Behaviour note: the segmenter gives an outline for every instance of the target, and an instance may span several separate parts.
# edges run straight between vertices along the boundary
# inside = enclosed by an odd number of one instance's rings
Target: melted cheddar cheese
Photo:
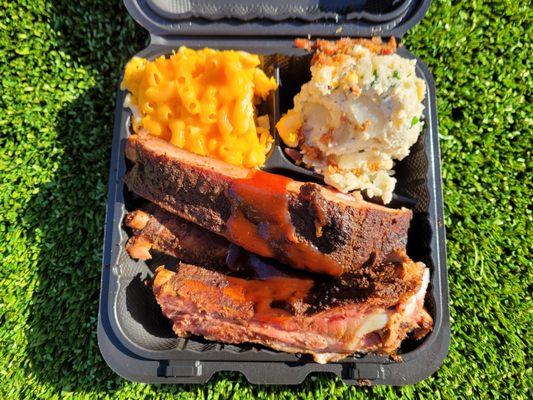
[[[129,91],[125,105],[131,108],[133,114],[132,125],[135,133],[144,128],[152,135],[160,137],[179,147],[198,154],[220,159],[231,164],[248,167],[261,166],[265,161],[265,156],[273,141],[268,128],[268,120],[264,117],[257,118],[254,105],[264,98],[278,86],[273,78],[268,78],[259,67],[259,56],[240,51],[219,51],[211,49],[195,50],[183,47],[169,57],[160,57],[152,61],[135,57],[126,66],[121,88]]]

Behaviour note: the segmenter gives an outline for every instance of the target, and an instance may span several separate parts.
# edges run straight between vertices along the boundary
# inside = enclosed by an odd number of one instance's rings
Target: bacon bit
[[[317,148],[310,146],[306,145],[302,145],[302,153],[306,155],[308,159],[312,161],[321,160],[323,157],[322,152]]]
[[[338,167],[337,161],[335,160],[335,156],[331,154],[327,156],[327,162],[328,164],[333,166]]]
[[[315,42],[314,47],[315,48],[320,51],[327,55],[333,55],[338,52],[339,52],[338,43],[337,45],[338,42],[321,39],[317,39]],[[344,39],[340,39],[339,42],[343,40]]]
[[[391,37],[389,40],[388,44],[384,46],[381,52],[382,55],[388,55],[392,54],[396,52],[397,46],[396,41],[394,37]]]
[[[332,65],[334,64],[334,60],[329,56],[321,52],[318,51],[313,54],[312,60],[311,58],[311,65],[316,65],[314,64],[323,65]]]
[[[305,139],[304,134],[302,129],[299,129],[297,133],[298,137],[298,144],[301,146],[305,141]]]
[[[321,135],[320,139],[319,139],[321,143],[324,143],[325,145],[329,145],[331,142],[333,138],[333,129],[329,129],[325,134]]]
[[[349,122],[348,118],[347,118],[345,113],[342,113],[340,117],[340,124],[343,125],[349,123]]]
[[[432,321],[426,319],[426,320],[423,321],[422,326],[417,329],[412,333],[411,337],[415,339],[416,340],[418,340],[422,338],[427,335],[427,334],[433,330]]]
[[[294,41],[295,46],[307,50],[305,51],[317,50],[311,62],[313,64],[317,62],[328,65],[325,60],[337,54],[350,54],[355,45],[360,45],[365,47],[376,54],[387,55],[395,53],[397,48],[397,45],[394,37],[391,37],[388,42],[383,42],[381,38],[377,37],[370,39],[359,38],[357,39],[347,38],[342,38],[336,41],[332,41],[321,39],[314,40],[314,42],[308,39],[299,38]]]
[[[369,126],[371,126],[372,122],[371,120],[367,120],[360,124],[356,121],[354,124],[354,128],[356,131],[360,131],[362,132],[366,131]]]

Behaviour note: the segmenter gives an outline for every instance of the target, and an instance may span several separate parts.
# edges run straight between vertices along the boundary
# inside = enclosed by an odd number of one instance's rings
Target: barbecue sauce
[[[275,307],[275,303],[286,303],[293,305],[303,301],[314,284],[312,280],[283,277],[278,276],[262,280],[258,279],[249,280],[233,277],[227,277],[229,285],[224,288],[224,293],[229,296],[238,301],[253,303],[256,318],[264,320],[274,320],[280,317],[290,317],[293,313],[281,308]]]
[[[229,234],[228,238],[233,242],[239,244],[254,253],[266,257],[274,258],[274,253],[271,247],[260,235],[256,225],[246,218],[242,211],[238,209],[231,216],[227,223],[227,229]]]
[[[340,275],[342,270],[339,264],[319,251],[311,244],[299,242],[293,225],[291,221],[288,208],[289,202],[289,192],[286,187],[293,181],[286,177],[257,170],[252,172],[247,178],[234,180],[230,187],[230,194],[234,199],[232,213],[227,223],[227,230],[226,235],[228,239],[250,251],[265,257],[275,257],[288,262],[294,267],[331,275]]]

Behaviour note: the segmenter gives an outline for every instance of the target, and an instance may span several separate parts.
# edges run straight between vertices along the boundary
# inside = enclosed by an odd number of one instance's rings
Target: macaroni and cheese
[[[257,117],[254,105],[265,98],[277,85],[274,78],[268,78],[260,68],[259,56],[240,51],[219,51],[211,49],[195,50],[182,47],[168,58],[163,56],[151,61],[136,56],[126,66],[121,88],[129,91],[124,105],[132,110],[132,125],[135,132],[143,128],[152,135],[160,137],[179,147],[198,154],[220,159],[235,165],[254,167],[262,165],[273,141],[269,131],[268,117]]]

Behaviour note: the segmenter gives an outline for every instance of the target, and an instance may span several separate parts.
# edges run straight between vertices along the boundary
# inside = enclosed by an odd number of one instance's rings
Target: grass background
[[[426,62],[436,78],[442,152],[452,324],[452,341],[449,355],[436,375],[416,385],[403,388],[353,388],[327,376],[312,377],[301,387],[252,387],[239,374],[223,373],[204,386],[155,386],[128,382],[115,375],[102,360],[97,346],[96,333],[101,254],[116,80],[126,59],[145,46],[147,34],[132,21],[119,0],[91,1],[0,0],[0,279],[0,396],[5,399],[28,398],[281,398],[451,398],[494,397],[525,399],[531,395],[531,303],[530,292],[533,271],[531,259],[531,217],[532,77],[532,5],[530,1],[434,1],[426,18],[406,35],[405,45]]]

